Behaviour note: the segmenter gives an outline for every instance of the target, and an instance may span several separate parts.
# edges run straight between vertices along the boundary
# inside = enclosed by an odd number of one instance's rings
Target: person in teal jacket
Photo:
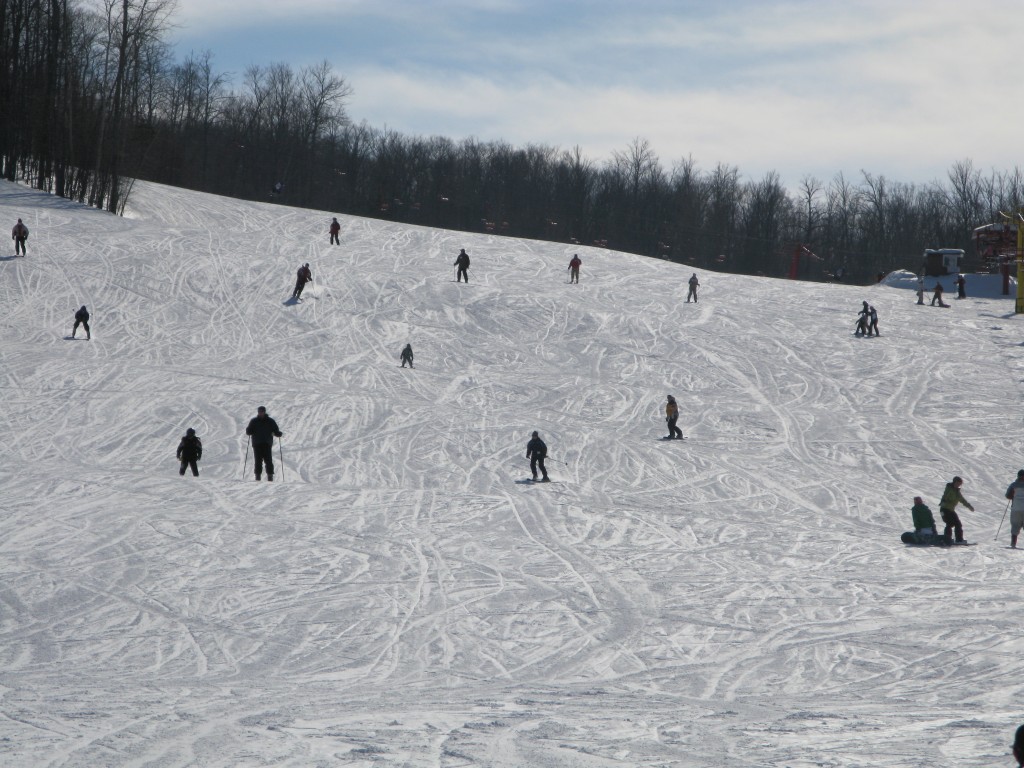
[[[925,533],[937,535],[936,524],[932,512],[928,506],[924,504],[922,497],[916,496],[914,499],[914,505],[911,509],[915,533]]]
[[[956,476],[946,485],[940,501],[940,514],[945,525],[944,536],[948,542],[954,542],[952,537],[955,533],[955,543],[964,543],[964,538],[962,524],[955,510],[957,504],[962,504],[974,512],[974,508],[963,496],[960,489],[963,484],[963,478]]]

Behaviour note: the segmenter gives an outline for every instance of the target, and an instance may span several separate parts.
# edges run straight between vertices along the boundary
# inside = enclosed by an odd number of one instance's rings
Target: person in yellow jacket
[[[964,538],[962,524],[955,510],[957,504],[962,504],[974,512],[974,508],[963,496],[960,489],[963,484],[963,478],[956,476],[946,485],[939,504],[940,508],[941,518],[945,524],[944,537],[949,543],[964,543]],[[950,535],[955,534],[955,541]]]
[[[665,407],[666,419],[668,425],[669,433],[666,439],[683,439],[683,432],[676,426],[679,414],[678,406],[673,396],[668,394]]]

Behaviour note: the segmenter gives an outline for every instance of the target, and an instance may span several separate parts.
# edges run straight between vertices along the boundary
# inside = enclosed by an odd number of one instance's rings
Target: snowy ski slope
[[[0,182],[0,224],[22,217],[31,230],[28,258],[0,257],[0,488],[0,766],[308,766],[511,767],[1007,766],[1011,733],[1023,720],[1024,552],[1009,550],[1003,491],[1024,461],[1021,449],[1022,326],[1010,299],[993,295],[953,302],[949,310],[916,306],[913,292],[886,286],[825,285],[702,272],[699,304],[684,304],[689,267],[615,252],[342,218],[342,246],[328,246],[330,213],[243,202],[140,182],[123,219]],[[917,493],[932,506],[955,473],[978,512],[962,514],[971,548],[910,549],[898,541]],[[255,483],[243,428],[263,404],[284,431],[277,481]],[[198,478],[178,476],[175,449],[187,426],[196,428],[206,447]],[[525,444],[535,428],[549,445],[550,485],[529,485]],[[855,314],[865,298],[880,310],[881,339],[853,338]],[[663,442],[665,395],[678,398],[686,441]],[[74,310],[85,303],[92,313],[93,340],[68,340]],[[315,277],[300,303],[288,301],[297,268],[308,261]],[[453,260],[463,246],[471,256],[470,285],[455,284]],[[583,257],[580,285],[568,285],[566,268],[574,251]],[[416,370],[400,369],[398,353],[408,340],[416,353]]]

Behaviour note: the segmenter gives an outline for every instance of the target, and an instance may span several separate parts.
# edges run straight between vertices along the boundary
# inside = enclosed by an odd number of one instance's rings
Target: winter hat
[[[1017,475],[1018,479],[1023,478],[1024,478],[1024,469],[1022,469],[1018,471]]]
[[[188,428],[186,431],[186,435],[190,436],[194,436],[196,431],[192,428]]]
[[[923,498],[919,496],[915,496],[914,499],[914,503],[917,504],[923,504]]]
[[[258,413],[265,413],[266,411],[266,407],[261,405],[257,409]]]
[[[539,435],[537,431],[533,431],[532,436],[532,437],[536,438],[540,436]]]

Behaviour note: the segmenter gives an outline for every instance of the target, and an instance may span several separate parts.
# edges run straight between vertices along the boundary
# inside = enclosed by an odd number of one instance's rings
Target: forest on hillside
[[[728,272],[787,276],[795,266],[799,279],[828,280],[841,268],[851,279],[865,281],[891,268],[917,268],[924,248],[964,248],[975,268],[972,230],[1024,204],[1024,175],[1019,168],[981,172],[968,158],[954,163],[944,178],[925,184],[902,183],[862,169],[856,179],[839,172],[828,181],[805,175],[793,191],[772,171],[757,179],[745,178],[739,168],[722,162],[704,170],[691,156],[665,164],[646,139],[637,138],[602,162],[586,157],[580,149],[407,135],[354,121],[345,108],[353,87],[326,62],[297,70],[285,62],[250,66],[237,80],[214,68],[215,51],[176,60],[170,42],[174,5],[168,0],[0,0],[0,175],[114,213],[122,212],[134,178],[219,194],[444,228],[601,246]]]

